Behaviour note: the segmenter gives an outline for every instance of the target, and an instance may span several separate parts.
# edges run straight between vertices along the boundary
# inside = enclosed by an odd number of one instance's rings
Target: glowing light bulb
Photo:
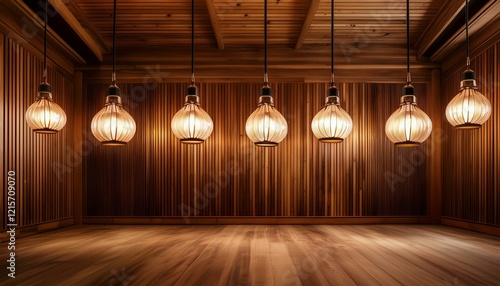
[[[25,116],[26,121],[29,127],[36,133],[49,134],[57,133],[59,131],[65,126],[67,119],[66,115],[63,109],[52,100],[51,89],[50,85],[46,83],[39,84],[37,100],[27,109]]]
[[[463,74],[463,78],[461,82],[459,92],[449,103],[446,108],[446,117],[450,124],[459,129],[476,129],[481,127],[490,117],[492,110],[491,104],[487,98],[479,92],[476,83],[474,73],[472,70],[466,70]]]
[[[313,133],[321,142],[328,143],[340,143],[352,132],[352,120],[348,113],[341,107],[337,89],[334,85],[328,89],[328,94],[325,105],[314,117],[312,121],[311,126]]]
[[[283,116],[274,106],[273,99],[271,93],[271,87],[266,86],[261,89],[261,95],[259,99],[259,104],[257,108],[249,117],[246,122],[246,133],[250,140],[254,142],[255,145],[262,147],[275,147],[286,137],[288,128],[286,120]]]
[[[417,105],[413,86],[407,85],[403,90],[403,94],[399,108],[390,116],[386,123],[385,129],[387,137],[398,147],[413,147],[417,146],[428,138],[432,131],[432,122],[427,114],[420,109]]]
[[[180,139],[181,143],[190,144],[198,144],[203,142],[210,136],[213,131],[213,121],[209,115],[200,105],[196,86],[192,85],[188,87],[188,88],[184,106],[175,114],[170,125],[175,136]]]
[[[124,145],[132,139],[136,131],[136,124],[133,118],[127,111],[123,109],[121,98],[119,95],[119,88],[116,86],[110,86],[108,89],[108,94],[105,105],[93,118],[91,124],[91,130],[96,139],[100,141],[102,145],[109,146],[120,146]]]

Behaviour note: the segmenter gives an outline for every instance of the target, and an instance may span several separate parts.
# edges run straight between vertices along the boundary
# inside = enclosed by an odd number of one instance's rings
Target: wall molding
[[[247,217],[243,216],[233,217],[213,216],[211,217],[83,217],[83,224],[96,224],[125,225],[129,224],[152,225],[237,225],[310,225],[331,224],[336,225],[359,224],[431,224],[433,219],[429,216],[386,217],[300,217],[296,216],[280,217],[271,217],[267,216],[257,217]]]
[[[441,224],[444,225],[456,227],[474,231],[493,235],[498,236],[500,236],[500,226],[497,226],[489,224],[480,223],[464,220],[447,217],[443,217],[442,219],[441,217]]]
[[[66,218],[64,219],[56,220],[39,224],[22,227],[16,227],[16,239],[19,238],[33,235],[69,226],[74,225],[74,221],[73,218]],[[4,231],[0,233],[0,242],[5,242],[9,240],[8,232]]]

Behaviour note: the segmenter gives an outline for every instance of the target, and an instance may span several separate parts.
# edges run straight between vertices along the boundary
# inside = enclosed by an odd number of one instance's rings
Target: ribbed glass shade
[[[321,142],[328,143],[340,143],[352,132],[352,120],[348,113],[340,106],[340,101],[338,96],[333,96],[329,95],[326,99],[325,107],[318,112],[314,117],[311,124],[312,132]]]
[[[207,112],[203,110],[199,103],[199,97],[196,95],[187,95],[186,97],[185,104],[174,116],[171,123],[172,130],[176,137],[179,138],[182,143],[191,144],[198,144],[204,142],[211,134],[213,130],[213,121]]]
[[[107,97],[105,106],[93,118],[91,124],[91,129],[94,136],[105,146],[120,146],[124,145],[132,139],[136,131],[136,124],[132,116],[127,111],[123,109],[121,99],[119,95],[110,93]]]
[[[272,147],[276,146],[286,137],[288,128],[286,120],[278,110],[274,108],[273,99],[271,95],[264,95],[259,97],[259,103],[258,107],[249,117],[246,122],[246,133],[250,140],[254,142],[255,145],[262,147]]]
[[[398,147],[413,147],[417,146],[428,138],[432,131],[432,123],[428,115],[419,108],[416,103],[416,97],[413,95],[403,95],[401,98],[401,102],[400,106],[389,118],[386,123],[385,129],[387,137]]]
[[[35,101],[27,110],[25,116],[26,121],[29,127],[36,133],[49,134],[57,133],[59,131],[65,126],[67,119],[65,112],[61,107],[52,100],[51,90],[50,85],[44,83],[39,86],[37,99]]]
[[[480,128],[490,117],[492,110],[490,101],[478,91],[472,70],[470,71],[466,71],[463,77],[473,77],[466,79],[462,79],[459,93],[450,101],[446,108],[446,117],[450,124],[459,129],[473,129]],[[471,76],[466,74],[472,72]]]

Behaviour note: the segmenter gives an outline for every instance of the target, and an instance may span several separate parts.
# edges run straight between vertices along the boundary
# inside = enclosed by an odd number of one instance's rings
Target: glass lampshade
[[[213,121],[207,112],[203,110],[199,103],[199,99],[196,86],[192,86],[188,87],[188,94],[185,99],[185,104],[174,116],[171,123],[172,130],[175,136],[180,139],[181,143],[192,144],[198,144],[204,142],[211,134],[213,130]]]
[[[93,118],[91,124],[91,130],[96,139],[100,141],[102,145],[109,146],[120,146],[124,145],[132,139],[136,131],[136,124],[132,116],[127,111],[123,109],[121,97],[119,95],[119,89],[115,86],[110,86],[108,90],[108,94],[104,108],[99,111]]]
[[[267,87],[262,87],[258,108],[250,115],[246,122],[246,133],[250,140],[254,142],[255,145],[262,147],[273,147],[278,145],[287,135],[287,124],[286,120],[278,110],[274,108],[273,99],[271,93],[271,88]]]
[[[417,146],[428,138],[432,131],[432,122],[427,114],[417,107],[416,99],[412,85],[407,85],[403,90],[403,94],[399,108],[390,116],[386,123],[385,129],[387,137],[398,147],[413,147]]]
[[[446,108],[446,117],[450,124],[459,129],[473,129],[480,128],[482,124],[488,120],[491,114],[492,110],[491,104],[487,98],[478,91],[473,70],[468,70],[463,73],[463,78],[461,82],[459,92],[449,103]]]
[[[52,100],[51,89],[50,85],[46,83],[39,84],[37,100],[26,110],[25,118],[29,127],[36,133],[49,134],[57,133],[59,131],[65,126],[67,119],[65,112],[61,107]]]
[[[352,120],[348,113],[341,107],[338,95],[338,89],[335,87],[330,87],[324,108],[319,111],[314,117],[312,121],[311,126],[313,133],[321,142],[328,143],[338,143],[343,141],[352,131]]]

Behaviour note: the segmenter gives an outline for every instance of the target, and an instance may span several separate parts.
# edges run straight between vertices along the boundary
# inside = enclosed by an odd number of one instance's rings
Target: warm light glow
[[[329,95],[326,99],[325,107],[318,112],[313,119],[311,126],[313,133],[321,142],[328,143],[338,143],[343,141],[352,131],[352,120],[348,113],[341,107],[339,97],[335,95],[333,96]],[[334,88],[336,93],[338,93],[337,89]]]
[[[176,137],[179,138],[182,143],[193,144],[203,143],[211,134],[213,130],[213,122],[208,113],[203,110],[199,103],[199,97],[195,94],[186,96],[186,101],[184,107],[179,110],[174,116],[171,123],[172,130]]]
[[[491,104],[487,98],[478,91],[474,76],[472,71],[465,71],[465,75],[472,78],[461,80],[461,87],[459,92],[449,103],[446,108],[446,117],[450,124],[459,129],[473,129],[480,128],[490,117],[492,110]]]
[[[123,109],[120,96],[112,93],[107,97],[105,106],[93,118],[91,124],[91,129],[94,136],[105,146],[119,146],[124,145],[132,139],[136,131],[136,125],[134,120],[130,114],[125,110]]]
[[[40,85],[37,98],[33,104],[27,109],[25,116],[26,121],[29,127],[36,133],[49,134],[56,133],[65,126],[67,119],[66,115],[63,109],[52,100],[50,85],[45,83]]]
[[[259,103],[258,107],[249,117],[246,122],[246,134],[255,145],[262,147],[273,147],[278,145],[287,135],[287,122],[280,112],[274,108],[272,96],[268,95],[264,95],[259,97]]]
[[[416,99],[414,95],[403,95],[401,98],[401,102],[400,106],[388,119],[385,126],[386,134],[391,141],[398,147],[412,147],[417,146],[428,138],[432,131],[432,123],[428,115],[420,109],[418,107],[416,103]]]

